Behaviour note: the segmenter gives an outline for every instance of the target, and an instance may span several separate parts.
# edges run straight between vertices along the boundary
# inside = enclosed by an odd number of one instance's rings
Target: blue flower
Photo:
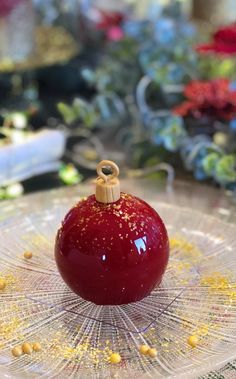
[[[195,137],[189,137],[184,140],[181,149],[181,156],[184,164],[187,169],[194,172],[194,177],[198,180],[203,180],[209,177],[215,177],[216,173],[216,168],[222,156],[223,152],[221,148],[213,143],[210,138],[204,135],[199,135]]]
[[[192,24],[188,22],[184,22],[180,24],[180,34],[184,37],[189,38],[187,39],[193,38],[196,34],[196,27]]]
[[[236,119],[234,119],[230,121],[229,126],[232,132],[233,131],[235,134],[236,132]]]
[[[147,125],[148,128],[151,132],[151,139],[153,143],[157,145],[161,145],[162,143],[162,137],[160,136],[160,132],[165,126],[165,118],[162,118],[157,116],[150,119]]]
[[[163,9],[162,5],[158,2],[156,1],[152,1],[149,6],[148,9],[148,18],[152,21],[154,21],[160,17],[163,10]]]
[[[184,139],[182,144],[180,153],[181,153],[182,160],[186,169],[189,170],[194,170],[197,161],[205,156],[206,153],[205,146],[210,143],[210,138],[204,135],[197,135],[199,136],[192,137],[188,137]]]
[[[183,67],[183,65],[179,65],[174,63],[170,63],[168,67],[168,73],[167,75],[169,84],[170,83],[182,83],[184,79],[185,73]]]
[[[168,18],[160,18],[154,25],[154,35],[156,40],[161,44],[165,45],[174,42],[176,38],[176,30],[175,23],[172,19]]]
[[[200,181],[201,181],[205,180],[208,176],[204,170],[201,166],[201,165],[197,167],[194,170],[194,175],[195,179],[196,179]]]
[[[186,131],[184,127],[182,118],[175,116],[170,116],[160,120],[156,120],[156,127],[154,128],[152,127],[151,136],[152,142],[158,145],[162,145],[169,151],[173,152],[177,151],[180,147],[184,138],[186,137]]]
[[[125,34],[130,37],[137,39],[143,39],[144,36],[147,28],[148,28],[148,22],[146,21],[128,20],[129,21],[125,21],[122,25],[122,28]]]
[[[231,91],[236,91],[236,81],[234,81],[230,83],[229,87]]]

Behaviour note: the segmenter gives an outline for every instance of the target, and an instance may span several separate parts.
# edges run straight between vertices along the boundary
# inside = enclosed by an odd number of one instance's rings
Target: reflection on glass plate
[[[34,212],[24,210],[23,214],[10,217],[2,223],[0,237],[0,278],[5,280],[6,286],[0,295],[1,312],[0,317],[0,370],[9,378],[43,377],[56,378],[144,378],[149,377],[160,378],[164,377],[195,378],[215,368],[215,366],[236,356],[236,276],[234,252],[236,245],[235,237],[236,227],[193,210],[163,203],[152,203],[163,218],[167,226],[170,238],[171,252],[169,265],[162,284],[160,288],[156,288],[150,296],[140,302],[119,306],[97,306],[80,298],[68,289],[57,272],[53,255],[54,236],[61,220],[75,198],[69,198],[52,203],[50,210],[45,207]],[[41,351],[15,358],[10,350],[26,341],[31,342],[39,341],[43,347]],[[156,348],[158,353],[156,358],[150,358],[139,353],[139,347],[142,343]],[[110,352],[119,352],[122,358],[121,364],[115,365],[109,363]],[[195,349],[188,345],[188,337],[195,334],[199,341]],[[34,255],[28,261],[23,257],[24,251],[31,251]]]

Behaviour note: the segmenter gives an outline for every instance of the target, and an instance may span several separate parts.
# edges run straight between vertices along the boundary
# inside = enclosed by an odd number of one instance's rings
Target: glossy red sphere
[[[161,280],[167,265],[169,254],[169,247],[167,231],[162,220],[155,210],[139,198],[122,193],[120,198],[117,202],[109,204],[98,203],[93,195],[81,201],[68,212],[56,237],[55,250],[55,257],[58,268],[64,280],[72,290],[83,298],[94,303],[102,305],[111,305],[124,304],[137,301],[148,295]]]

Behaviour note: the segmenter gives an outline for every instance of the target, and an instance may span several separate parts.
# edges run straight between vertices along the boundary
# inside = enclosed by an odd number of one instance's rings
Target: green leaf
[[[85,101],[79,98],[75,98],[73,102],[73,110],[76,115],[76,119],[77,118],[81,119],[85,126],[90,128],[91,127],[94,125],[97,119],[97,115],[93,105],[92,105]]]
[[[232,155],[226,155],[219,159],[219,160],[216,165],[215,172],[215,177],[218,182],[222,184],[225,184],[232,183],[236,182],[236,156]]]
[[[72,185],[77,184],[81,182],[83,177],[82,176],[73,164],[69,163],[71,164],[64,165],[66,164],[62,164],[60,168],[58,173],[59,177],[62,181],[64,183],[67,185]]]
[[[202,165],[203,169],[208,176],[213,176],[214,174],[216,165],[220,158],[220,155],[217,153],[213,152],[205,156],[202,160]]]
[[[58,110],[61,114],[66,124],[70,124],[76,120],[76,118],[77,118],[75,113],[73,107],[69,106],[66,104],[62,102],[60,102],[57,104],[57,108]]]

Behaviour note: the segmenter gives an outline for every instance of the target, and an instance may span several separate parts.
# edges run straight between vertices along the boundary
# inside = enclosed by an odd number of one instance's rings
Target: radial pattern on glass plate
[[[236,331],[236,298],[235,261],[233,254],[235,247],[235,228],[212,218],[194,211],[163,204],[151,204],[156,207],[166,223],[170,238],[171,253],[169,265],[161,287],[156,289],[150,296],[139,302],[120,306],[97,306],[83,300],[69,290],[63,282],[56,269],[53,254],[54,237],[61,220],[71,203],[70,199],[56,204],[50,209],[11,218],[2,225],[0,239],[0,277],[6,281],[6,287],[0,294],[1,313],[0,318],[0,367],[14,377],[20,377],[25,372],[31,377],[35,375],[60,378],[69,377],[93,378],[98,377],[109,378],[115,372],[121,378],[132,377],[150,373],[156,378],[166,377],[183,372],[198,370],[205,364],[219,360],[230,351],[235,351]],[[39,341],[43,347],[41,352],[16,358],[11,355],[11,348],[25,341],[33,342]],[[156,348],[158,353],[156,359],[139,354],[139,347],[142,343]],[[118,352],[123,359],[117,366],[109,364],[109,357],[112,352]],[[191,348],[187,342],[189,335],[197,335],[199,342],[196,348]],[[32,251],[33,257],[28,260],[23,258],[24,251]]]

